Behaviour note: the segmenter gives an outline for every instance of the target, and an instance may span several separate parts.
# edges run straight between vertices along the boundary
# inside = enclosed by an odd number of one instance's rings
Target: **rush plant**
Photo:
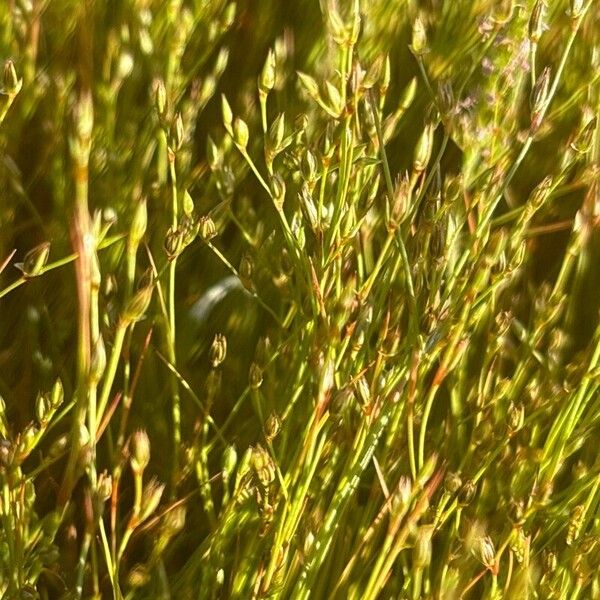
[[[600,9],[594,0],[527,1],[299,0],[288,7],[274,0],[120,0],[17,0],[0,4],[0,57],[4,62],[0,109],[0,589],[1,598],[244,598],[459,599],[600,598],[600,281],[595,266],[600,259]]]

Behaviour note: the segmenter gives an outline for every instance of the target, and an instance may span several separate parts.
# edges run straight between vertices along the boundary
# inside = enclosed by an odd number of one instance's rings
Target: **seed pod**
[[[184,505],[179,505],[168,511],[164,518],[162,526],[165,535],[170,538],[182,530],[185,525],[186,517],[186,509]]]
[[[20,90],[22,86],[23,80],[18,78],[13,61],[9,59],[4,63],[3,81],[4,93],[14,97]]]
[[[227,344],[226,339],[224,335],[219,333],[215,335],[210,349],[209,356],[212,367],[216,368],[222,364],[225,359],[227,350]]]
[[[62,383],[59,377],[55,382],[52,388],[50,395],[50,402],[53,409],[55,410],[61,406],[63,402],[64,398],[64,391]]]
[[[251,463],[252,467],[262,486],[266,488],[274,481],[276,473],[275,466],[269,453],[262,446],[258,445],[252,448]]]
[[[227,99],[223,93],[221,99],[221,103],[222,113],[224,125],[227,131],[231,134],[232,132],[233,115],[231,107]]]
[[[217,231],[216,226],[213,220],[210,216],[207,215],[200,218],[199,225],[199,233],[202,239],[206,241],[210,241],[212,239],[217,235]]]
[[[550,87],[550,80],[551,72],[550,67],[546,67],[540,75],[537,80],[532,91],[531,104],[531,128],[533,132],[537,131],[541,124],[542,119],[547,107],[548,96]]]
[[[432,538],[435,526],[431,525],[420,526],[417,531],[412,555],[413,563],[413,567],[422,569],[430,564],[432,553]]]
[[[230,443],[225,449],[223,453],[222,462],[222,467],[224,474],[226,473],[228,479],[234,472],[237,464],[238,458],[236,449],[234,445]]]
[[[46,425],[50,418],[52,414],[53,410],[51,405],[49,396],[46,394],[38,394],[36,399],[35,410],[36,419],[42,428]]]
[[[262,94],[266,96],[274,87],[276,74],[275,55],[272,49],[270,49],[263,67],[259,81],[259,89]]]
[[[584,0],[570,0],[569,16],[575,20],[580,18],[583,13]]]
[[[88,382],[93,385],[97,384],[104,373],[106,366],[107,360],[105,347],[102,336],[99,335],[93,348],[88,377]]]
[[[420,15],[414,20],[412,31],[412,42],[410,48],[413,54],[418,57],[422,56],[428,51],[427,44],[427,34],[423,20]]]
[[[521,429],[524,423],[524,415],[525,417],[524,406],[521,404],[517,404],[511,403],[508,409],[507,418],[508,433],[511,437],[515,433]]]
[[[462,506],[468,505],[473,499],[477,490],[476,484],[472,480],[468,479],[463,485],[459,492],[458,497],[459,504]]]
[[[154,96],[154,105],[160,120],[163,122],[166,116],[167,106],[167,95],[165,85],[163,79],[155,79]]]
[[[182,147],[184,140],[184,136],[185,134],[183,121],[181,113],[177,113],[171,127],[171,143],[173,150],[178,151]]]
[[[15,267],[21,270],[24,278],[32,278],[40,275],[43,271],[48,259],[50,250],[50,242],[44,242],[29,251],[25,256],[23,262],[15,264]]]
[[[150,460],[150,443],[146,431],[142,430],[138,430],[131,436],[131,452],[130,465],[135,475],[141,475],[148,465]]]
[[[248,127],[244,120],[238,117],[234,121],[233,129],[234,133],[233,135],[234,141],[238,147],[242,149],[246,149],[248,143],[249,137],[249,132]]]
[[[140,289],[128,303],[123,314],[123,321],[128,325],[142,319],[145,315],[151,300],[154,287],[152,283]]]
[[[250,366],[249,375],[249,384],[251,389],[255,390],[259,389],[262,384],[263,380],[263,372],[260,366],[256,362],[252,362]]]
[[[144,198],[137,203],[131,225],[129,235],[129,240],[132,248],[136,249],[143,238],[145,234],[147,226],[147,206],[146,199]]]
[[[269,148],[274,155],[282,150],[282,144],[285,132],[285,118],[284,113],[279,113],[269,128],[269,132],[267,140]]]
[[[415,151],[414,166],[414,171],[417,173],[421,173],[426,167],[431,157],[433,145],[433,137],[435,129],[434,125],[430,123],[426,125],[417,144]]]
[[[164,244],[164,248],[167,255],[167,259],[171,261],[178,257],[181,253],[184,247],[184,235],[182,230],[178,228],[177,229],[169,228],[165,237]]]
[[[278,434],[281,429],[281,421],[277,414],[273,412],[270,414],[265,423],[265,435],[268,441],[272,441]]]
[[[458,473],[448,472],[444,479],[444,487],[447,492],[452,495],[459,491],[462,485],[462,481]]]
[[[275,206],[278,210],[282,210],[284,202],[286,189],[285,181],[283,179],[278,173],[275,173],[271,180],[271,186],[273,201]]]
[[[487,535],[478,537],[475,549],[476,555],[480,561],[492,574],[497,575],[498,569],[498,564],[495,555],[495,548],[493,542],[489,536]]]
[[[537,0],[534,6],[529,22],[529,37],[532,43],[537,44],[544,30],[544,16],[546,5],[544,0]]]
[[[140,522],[145,520],[155,512],[160,502],[165,486],[159,483],[157,479],[153,478],[144,488],[142,494],[141,512],[139,518]]]
[[[98,497],[101,502],[105,502],[111,497],[112,493],[112,476],[105,471],[100,474],[98,478],[97,491]]]
[[[314,78],[302,72],[298,71],[297,73],[300,81],[310,97],[316,100],[320,100],[320,94],[318,84]]]

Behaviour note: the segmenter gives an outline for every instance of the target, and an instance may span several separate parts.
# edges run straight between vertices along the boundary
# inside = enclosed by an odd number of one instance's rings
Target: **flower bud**
[[[238,270],[238,274],[241,282],[244,287],[251,292],[254,291],[253,277],[254,271],[254,264],[252,258],[249,254],[245,253],[241,256],[240,264]]]
[[[310,97],[316,100],[320,99],[320,94],[318,84],[314,78],[302,72],[297,72],[300,81]]]

